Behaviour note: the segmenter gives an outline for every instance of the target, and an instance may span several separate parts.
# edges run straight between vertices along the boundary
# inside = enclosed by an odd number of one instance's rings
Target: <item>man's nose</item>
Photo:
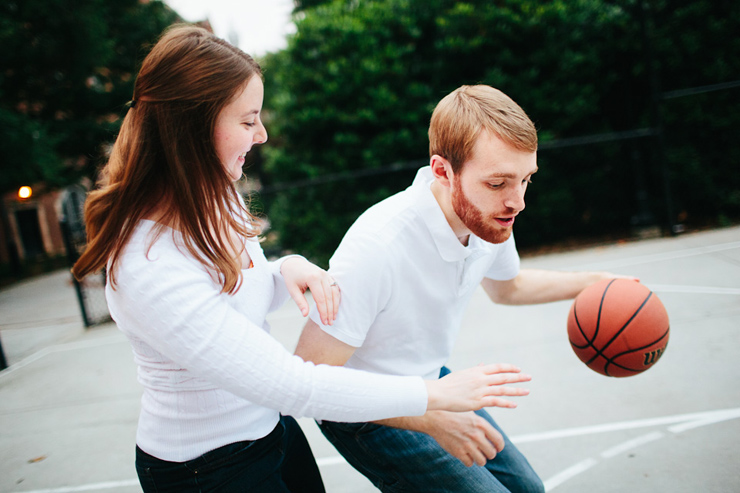
[[[504,205],[508,208],[515,210],[516,212],[520,212],[525,209],[525,204],[524,197],[526,190],[526,183],[520,186],[509,190],[511,190],[509,194],[506,198]]]

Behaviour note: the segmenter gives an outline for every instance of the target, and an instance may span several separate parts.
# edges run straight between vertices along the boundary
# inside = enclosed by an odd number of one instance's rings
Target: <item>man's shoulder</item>
[[[362,213],[348,231],[345,239],[365,241],[369,241],[377,247],[392,247],[408,235],[413,236],[423,224],[420,220],[419,213],[416,207],[413,195],[409,190],[405,190],[383,200],[377,203]]]

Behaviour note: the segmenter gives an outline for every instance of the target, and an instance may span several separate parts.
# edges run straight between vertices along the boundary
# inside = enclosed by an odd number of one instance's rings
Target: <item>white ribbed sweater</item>
[[[257,241],[245,242],[255,267],[243,270],[243,283],[235,295],[224,294],[207,270],[187,253],[175,233],[163,233],[149,249],[153,221],[141,221],[121,256],[116,275],[116,287],[106,286],[106,296],[112,317],[131,343],[138,368],[138,378],[144,389],[136,443],[146,452],[164,460],[179,462],[192,459],[218,447],[237,441],[258,439],[268,434],[278,422],[279,413],[338,421],[361,422],[397,416],[424,414],[428,397],[423,381],[417,377],[391,377],[308,363],[290,353],[270,335],[265,316],[288,297],[280,269],[281,261],[268,263]]]

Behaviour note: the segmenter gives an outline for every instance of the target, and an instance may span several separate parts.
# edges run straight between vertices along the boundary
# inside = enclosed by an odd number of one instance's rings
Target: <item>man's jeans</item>
[[[505,447],[493,460],[489,460],[485,467],[477,466],[467,467],[459,460],[445,451],[435,440],[426,434],[368,423],[337,423],[325,421],[319,426],[326,437],[354,468],[363,474],[381,491],[389,493],[412,492],[427,493],[474,492],[499,493],[511,492],[522,493],[544,493],[543,483],[525,458],[485,411],[475,412],[491,423],[505,438]],[[440,378],[450,372],[443,367]]]
[[[192,460],[180,463],[165,461],[147,454],[137,447],[136,452],[136,467],[142,489],[146,493],[195,493],[208,492],[231,493],[252,492],[266,493],[299,492],[324,493],[324,489],[318,469],[305,437],[296,421],[290,417],[281,417],[280,422],[270,434],[259,440],[238,442],[218,448]]]

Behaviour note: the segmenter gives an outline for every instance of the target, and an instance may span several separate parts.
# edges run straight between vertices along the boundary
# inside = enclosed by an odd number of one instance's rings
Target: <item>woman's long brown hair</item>
[[[253,76],[261,76],[260,67],[251,57],[205,30],[191,26],[176,26],[166,31],[145,59],[135,83],[132,107],[126,115],[107,164],[103,170],[99,188],[90,193],[85,205],[85,215],[88,243],[86,249],[72,269],[73,274],[79,279],[108,265],[109,282],[115,287],[115,273],[121,253],[141,219],[155,213],[159,216],[156,236],[163,234],[166,225],[181,233],[187,251],[216,274],[225,292],[235,293],[241,281],[240,245],[236,245],[229,232],[236,232],[239,237],[253,237],[260,233],[254,219],[240,202],[235,188],[217,155],[213,141],[215,122],[219,113],[246,85]],[[246,224],[234,216],[246,218]]]

